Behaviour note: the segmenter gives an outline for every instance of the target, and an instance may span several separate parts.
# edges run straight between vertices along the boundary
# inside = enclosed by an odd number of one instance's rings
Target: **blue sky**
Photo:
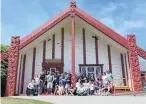
[[[136,35],[137,39],[137,44],[141,47],[146,50],[146,0],[73,0],[77,2],[77,6],[103,23],[122,35],[122,36],[126,36],[127,34],[132,33]],[[21,37],[22,38],[28,34],[36,28],[41,25],[48,20],[69,6],[69,2],[72,0],[2,0],[2,9],[1,7],[2,13],[2,25],[1,23],[2,31],[2,44],[10,44],[11,36],[16,35],[20,35]]]

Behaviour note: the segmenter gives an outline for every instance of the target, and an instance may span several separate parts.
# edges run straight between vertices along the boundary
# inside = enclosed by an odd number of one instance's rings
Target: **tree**
[[[1,61],[1,96],[4,96],[5,92],[6,84],[7,73],[8,61],[6,58],[5,60]],[[1,53],[2,53],[8,50],[9,46],[7,45],[3,45],[2,43],[0,47]]]

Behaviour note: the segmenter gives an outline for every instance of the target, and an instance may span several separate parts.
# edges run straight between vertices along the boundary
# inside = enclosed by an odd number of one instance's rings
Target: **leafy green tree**
[[[7,70],[8,64],[8,60],[6,59],[2,61],[1,62],[1,96],[4,96],[5,92],[6,84]],[[7,49],[10,47],[8,45],[4,45],[2,43],[0,47],[1,53],[7,51]]]

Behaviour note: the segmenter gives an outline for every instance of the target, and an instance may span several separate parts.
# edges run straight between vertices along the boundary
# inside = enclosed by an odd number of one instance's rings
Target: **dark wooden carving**
[[[15,92],[16,77],[17,72],[18,60],[19,55],[19,51],[20,37],[18,36],[13,36],[11,40],[11,46],[9,50],[8,68],[7,75],[7,80],[6,91],[6,95],[9,96],[13,96]]]
[[[141,74],[140,69],[138,57],[138,53],[137,48],[135,35],[128,35],[127,39],[128,41],[128,51],[129,55],[130,67],[132,79],[132,84],[134,92],[135,91],[140,91],[142,88]]]
[[[111,54],[111,49],[109,45],[107,45],[108,55],[109,66],[109,70],[112,74],[112,67]]]
[[[48,70],[49,72],[50,68],[56,68],[57,70],[57,72],[58,70],[60,74],[64,72],[63,71],[64,63],[62,62],[43,62],[42,65],[43,70]]]

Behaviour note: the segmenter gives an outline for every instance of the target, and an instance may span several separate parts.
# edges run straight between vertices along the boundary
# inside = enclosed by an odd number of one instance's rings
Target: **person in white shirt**
[[[80,84],[81,80],[79,78],[77,84],[76,82],[76,87],[77,89],[80,88]]]
[[[108,82],[108,75],[107,77],[106,72],[104,72],[102,78],[104,84],[107,84]]]
[[[39,94],[40,94],[40,77],[38,73],[35,78],[34,77],[35,81],[36,89]]]
[[[84,88],[84,89],[87,93],[88,96],[89,94],[89,89],[90,85],[87,80],[86,78],[84,84],[83,82]]]
[[[83,96],[85,91],[84,86],[81,80],[79,79],[77,83],[76,84],[77,92],[76,90],[77,94],[77,95],[81,96],[82,94]]]
[[[26,91],[26,95],[29,96],[32,94],[34,95],[34,80],[32,80],[28,85]]]

